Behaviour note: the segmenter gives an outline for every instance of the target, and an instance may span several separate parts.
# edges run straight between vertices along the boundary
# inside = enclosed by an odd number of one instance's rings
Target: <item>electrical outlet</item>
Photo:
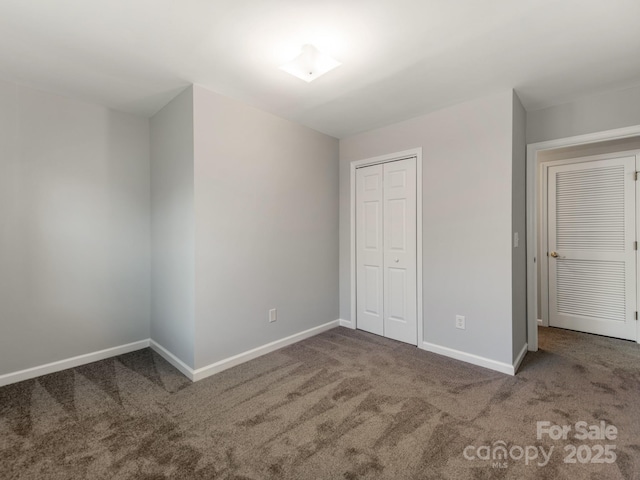
[[[456,315],[456,328],[461,329],[466,329],[466,323],[465,316],[460,315]]]
[[[276,321],[277,319],[277,310],[274,308],[269,310],[269,322],[271,323]]]

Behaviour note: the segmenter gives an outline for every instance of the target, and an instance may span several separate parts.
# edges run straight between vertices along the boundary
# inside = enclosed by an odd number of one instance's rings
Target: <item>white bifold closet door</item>
[[[625,339],[636,340],[636,253],[634,246],[636,237],[635,156],[622,157],[549,167],[548,174],[549,322],[553,326]]]
[[[356,172],[356,315],[356,325],[360,329],[417,346],[417,277],[416,158],[401,160],[359,168]]]

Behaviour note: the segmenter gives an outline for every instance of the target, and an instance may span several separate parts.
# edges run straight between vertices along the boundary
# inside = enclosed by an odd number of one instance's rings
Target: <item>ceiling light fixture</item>
[[[290,74],[307,82],[311,82],[322,75],[341,65],[341,63],[332,58],[328,55],[319,51],[316,47],[307,44],[303,46],[300,55],[291,61],[281,66],[280,69]]]

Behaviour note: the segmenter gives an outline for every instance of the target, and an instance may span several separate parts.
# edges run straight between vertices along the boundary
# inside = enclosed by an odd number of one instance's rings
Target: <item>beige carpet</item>
[[[640,479],[640,348],[634,343],[554,329],[540,329],[540,352],[529,354],[516,378],[456,361],[366,333],[338,328],[192,385],[153,351],[146,350],[0,388],[0,479],[355,479],[525,479]],[[575,422],[598,424],[603,421],[618,428],[616,440],[575,440]],[[566,440],[535,439],[538,420],[573,427]],[[500,441],[507,447],[507,460],[483,460],[490,452],[500,453]],[[554,447],[545,466],[540,448],[547,452]]]

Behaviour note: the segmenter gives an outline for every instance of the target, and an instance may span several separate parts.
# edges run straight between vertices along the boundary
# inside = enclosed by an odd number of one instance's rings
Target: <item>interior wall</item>
[[[523,347],[527,342],[527,301],[526,248],[526,130],[526,112],[515,92],[513,94],[512,158],[512,242],[512,313],[513,325],[512,329],[513,361],[516,361]],[[519,234],[518,245],[515,244],[515,233]]]
[[[578,99],[572,102],[535,111],[527,112],[527,143],[533,143],[632,126],[640,124],[640,85],[630,88],[611,91]]]
[[[0,375],[146,339],[149,328],[149,129],[147,120],[5,82],[0,84]]]
[[[195,151],[196,364],[198,368],[337,319],[338,315],[338,140],[194,85]],[[277,307],[277,321],[269,324],[267,311]]]
[[[513,92],[509,91],[455,106],[410,120],[340,140],[340,318],[351,320],[350,275],[350,162],[418,147],[423,147],[423,268],[424,340],[430,343],[505,363],[512,364],[512,192]],[[456,314],[466,315],[466,330],[455,329]]]
[[[194,314],[195,302],[195,261],[194,244],[195,240],[194,213],[194,140],[193,117],[193,88],[189,87],[151,118],[151,166],[152,290],[151,338],[189,366],[194,368],[195,320]]]

